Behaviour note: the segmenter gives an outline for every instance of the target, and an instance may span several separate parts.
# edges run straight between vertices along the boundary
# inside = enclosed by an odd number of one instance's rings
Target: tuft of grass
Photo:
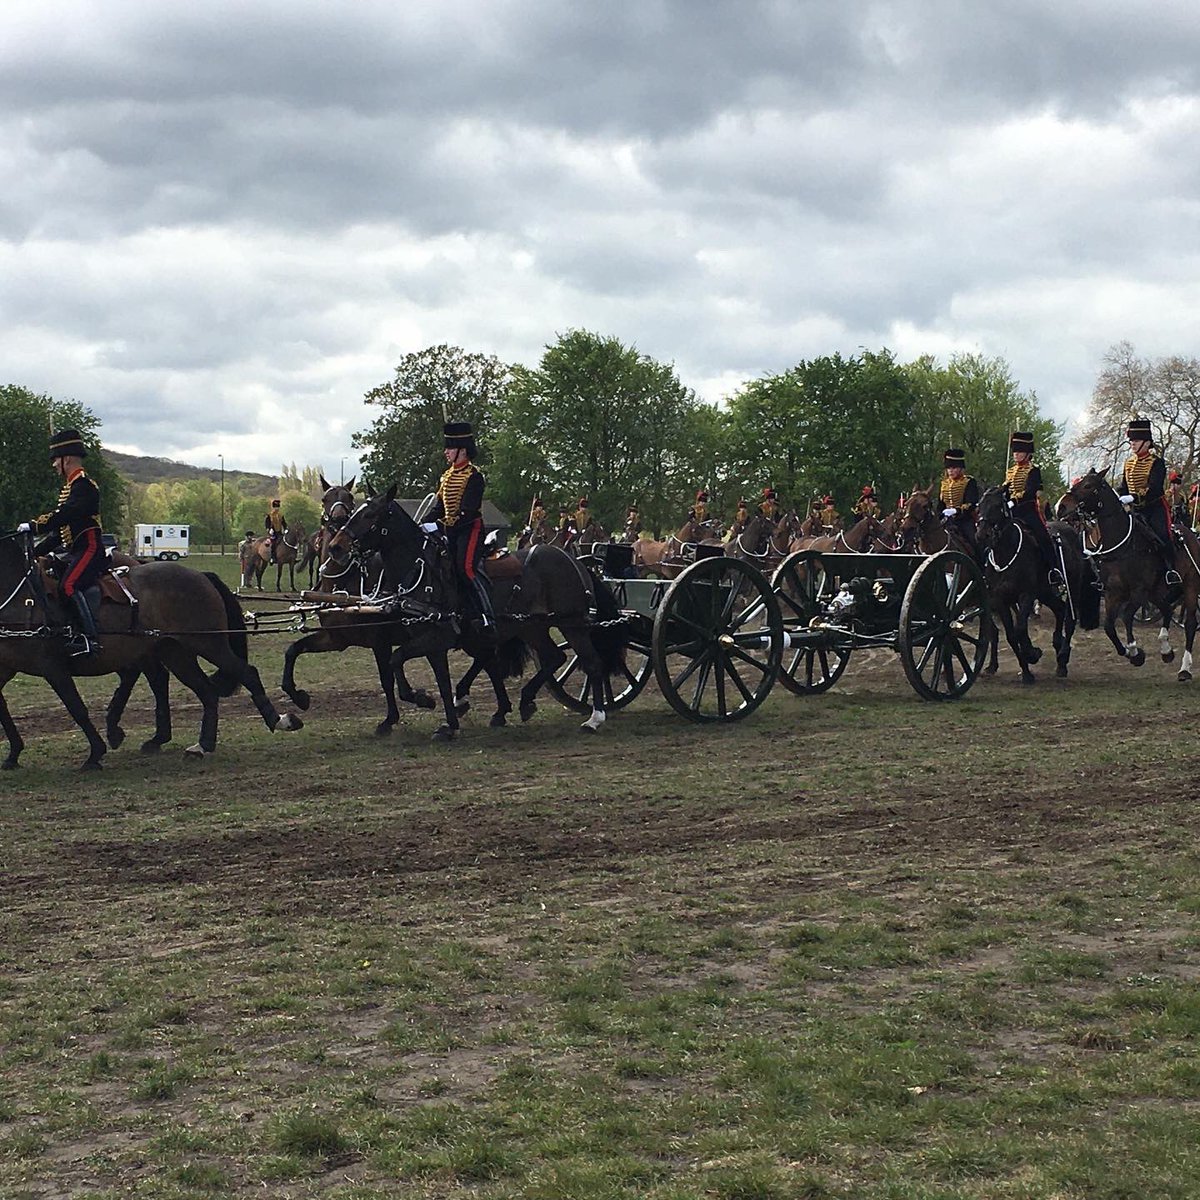
[[[336,1121],[325,1115],[314,1112],[294,1112],[280,1117],[272,1133],[272,1146],[284,1156],[307,1159],[327,1158],[345,1153],[350,1148]]]

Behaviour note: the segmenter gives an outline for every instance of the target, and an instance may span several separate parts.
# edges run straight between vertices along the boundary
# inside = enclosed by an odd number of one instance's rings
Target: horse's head
[[[391,550],[419,554],[423,543],[423,535],[413,520],[395,500],[397,487],[394,483],[385,493],[374,495],[357,506],[330,540],[328,547],[329,560],[340,568],[344,568],[356,552],[361,557]]]
[[[1067,494],[1075,499],[1076,505],[1081,512],[1101,516],[1118,514],[1121,510],[1120,500],[1101,472],[1094,467],[1075,481]]]
[[[1001,486],[988,488],[982,496],[979,502],[978,512],[980,525],[987,527],[998,526],[1008,523],[1012,518],[1009,511],[1007,490]]]
[[[322,523],[329,528],[336,530],[341,528],[349,518],[355,507],[355,500],[353,492],[354,477],[347,484],[329,485],[322,476],[321,483],[323,488],[322,505]]]
[[[909,541],[914,535],[919,536],[937,521],[937,513],[930,491],[914,489],[908,497],[900,524],[900,532]]]

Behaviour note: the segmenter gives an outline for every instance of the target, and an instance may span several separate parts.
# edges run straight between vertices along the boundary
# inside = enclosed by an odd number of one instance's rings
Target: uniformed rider
[[[578,534],[582,535],[593,522],[594,519],[590,513],[588,497],[584,496],[579,499],[576,512],[574,516],[575,527]]]
[[[696,523],[700,524],[707,520],[707,504],[709,497],[707,490],[701,489],[696,492],[694,506],[689,514]]]
[[[627,540],[631,542],[637,541],[642,530],[642,522],[637,504],[631,504],[627,511],[625,529]]]
[[[768,520],[774,522],[778,515],[778,503],[776,491],[771,485],[763,488],[759,505],[759,512]]]
[[[101,649],[94,615],[86,597],[86,590],[94,585],[105,568],[105,552],[101,541],[100,494],[96,483],[84,473],[82,461],[88,453],[77,430],[66,429],[52,436],[50,446],[51,466],[63,481],[55,510],[18,526],[18,532],[38,534],[42,539],[35,548],[35,554],[44,554],[61,546],[66,550],[67,562],[60,581],[61,591],[74,615],[77,632],[67,642],[67,654],[73,657],[90,655]]]
[[[462,587],[464,603],[485,629],[493,628],[495,621],[490,592],[479,565],[484,552],[484,530],[481,512],[486,479],[474,465],[477,449],[472,427],[468,422],[455,421],[444,424],[444,452],[448,467],[440,478],[435,500],[421,527],[428,533],[441,532],[445,535],[455,570]]]
[[[1190,526],[1189,515],[1189,502],[1182,475],[1178,470],[1171,470],[1168,474],[1167,501],[1173,529]]]
[[[540,497],[534,497],[531,504],[528,525],[528,532],[532,532],[536,531],[542,521],[545,520],[547,514]]]
[[[264,526],[269,538],[269,562],[276,563],[277,542],[288,531],[288,525],[281,509],[281,502],[278,497],[272,500],[264,522]]]
[[[834,529],[841,521],[840,515],[836,508],[833,496],[827,494],[820,501],[819,519],[822,525],[828,529]]]
[[[1137,515],[1142,517],[1152,531],[1164,562],[1169,584],[1179,582],[1179,577],[1175,572],[1175,556],[1169,508],[1165,493],[1166,469],[1164,460],[1155,452],[1150,421],[1136,417],[1127,425],[1127,436],[1133,454],[1125,462],[1119,490],[1120,499]]]
[[[961,448],[954,447],[944,450],[944,472],[939,488],[939,500],[941,507],[941,516],[951,530],[957,534],[972,547],[976,547],[976,530],[977,508],[980,497],[979,485],[975,478],[967,474],[965,468],[965,453]]]
[[[1042,482],[1040,468],[1033,463],[1034,437],[1029,431],[1012,432],[1009,443],[1013,461],[1005,476],[1005,484],[1013,517],[1033,538],[1041,554],[1052,585],[1062,588],[1065,584],[1045,521],[1041,496]]]
[[[870,517],[876,520],[880,519],[881,510],[873,485],[868,484],[862,487],[860,497],[850,510],[856,522],[865,517]]]

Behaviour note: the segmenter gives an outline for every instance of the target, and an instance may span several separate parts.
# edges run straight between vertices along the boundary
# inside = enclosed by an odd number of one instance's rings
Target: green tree
[[[60,401],[14,384],[0,386],[0,526],[8,528],[54,508],[61,482],[50,467],[49,448],[51,429],[77,428],[89,452],[85,466],[89,475],[96,480],[101,492],[101,518],[105,528],[124,533],[127,486],[124,479],[104,458],[98,435],[100,421],[89,409],[72,400]]]
[[[442,428],[445,418],[470,421],[476,429],[480,466],[489,462],[489,448],[495,436],[495,414],[511,381],[512,369],[494,356],[475,354],[444,344],[406,355],[395,369],[393,379],[367,392],[365,401],[380,411],[368,429],[352,435],[352,446],[366,452],[360,456],[365,480],[380,490],[396,481],[401,496],[415,497],[430,492],[445,469]]]
[[[1010,460],[1009,437],[1016,429],[1032,431],[1037,449],[1035,459],[1041,468],[1047,493],[1062,491],[1063,475],[1060,457],[1061,427],[1041,414],[1036,393],[1022,391],[1005,360],[970,354],[955,354],[944,367],[927,355],[904,367],[915,398],[913,427],[920,441],[919,465],[913,479],[924,482],[941,474],[943,450],[951,445],[964,448],[969,472],[987,486],[1001,482]]]
[[[500,427],[489,490],[498,505],[511,512],[525,514],[532,495],[538,492],[549,507],[573,507],[580,495],[588,494],[593,514],[609,529],[620,526],[629,502],[638,501],[647,527],[678,523],[697,487],[712,482],[699,474],[698,454],[713,458],[713,438],[721,423],[680,381],[672,365],[660,363],[613,338],[585,331],[570,331],[548,346],[537,369],[516,368],[498,423]]]

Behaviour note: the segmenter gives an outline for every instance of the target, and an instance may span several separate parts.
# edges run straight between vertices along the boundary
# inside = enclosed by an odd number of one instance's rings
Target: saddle
[[[496,582],[520,579],[523,573],[523,563],[518,556],[505,550],[500,550],[489,555],[482,560],[483,569],[489,580]]]

